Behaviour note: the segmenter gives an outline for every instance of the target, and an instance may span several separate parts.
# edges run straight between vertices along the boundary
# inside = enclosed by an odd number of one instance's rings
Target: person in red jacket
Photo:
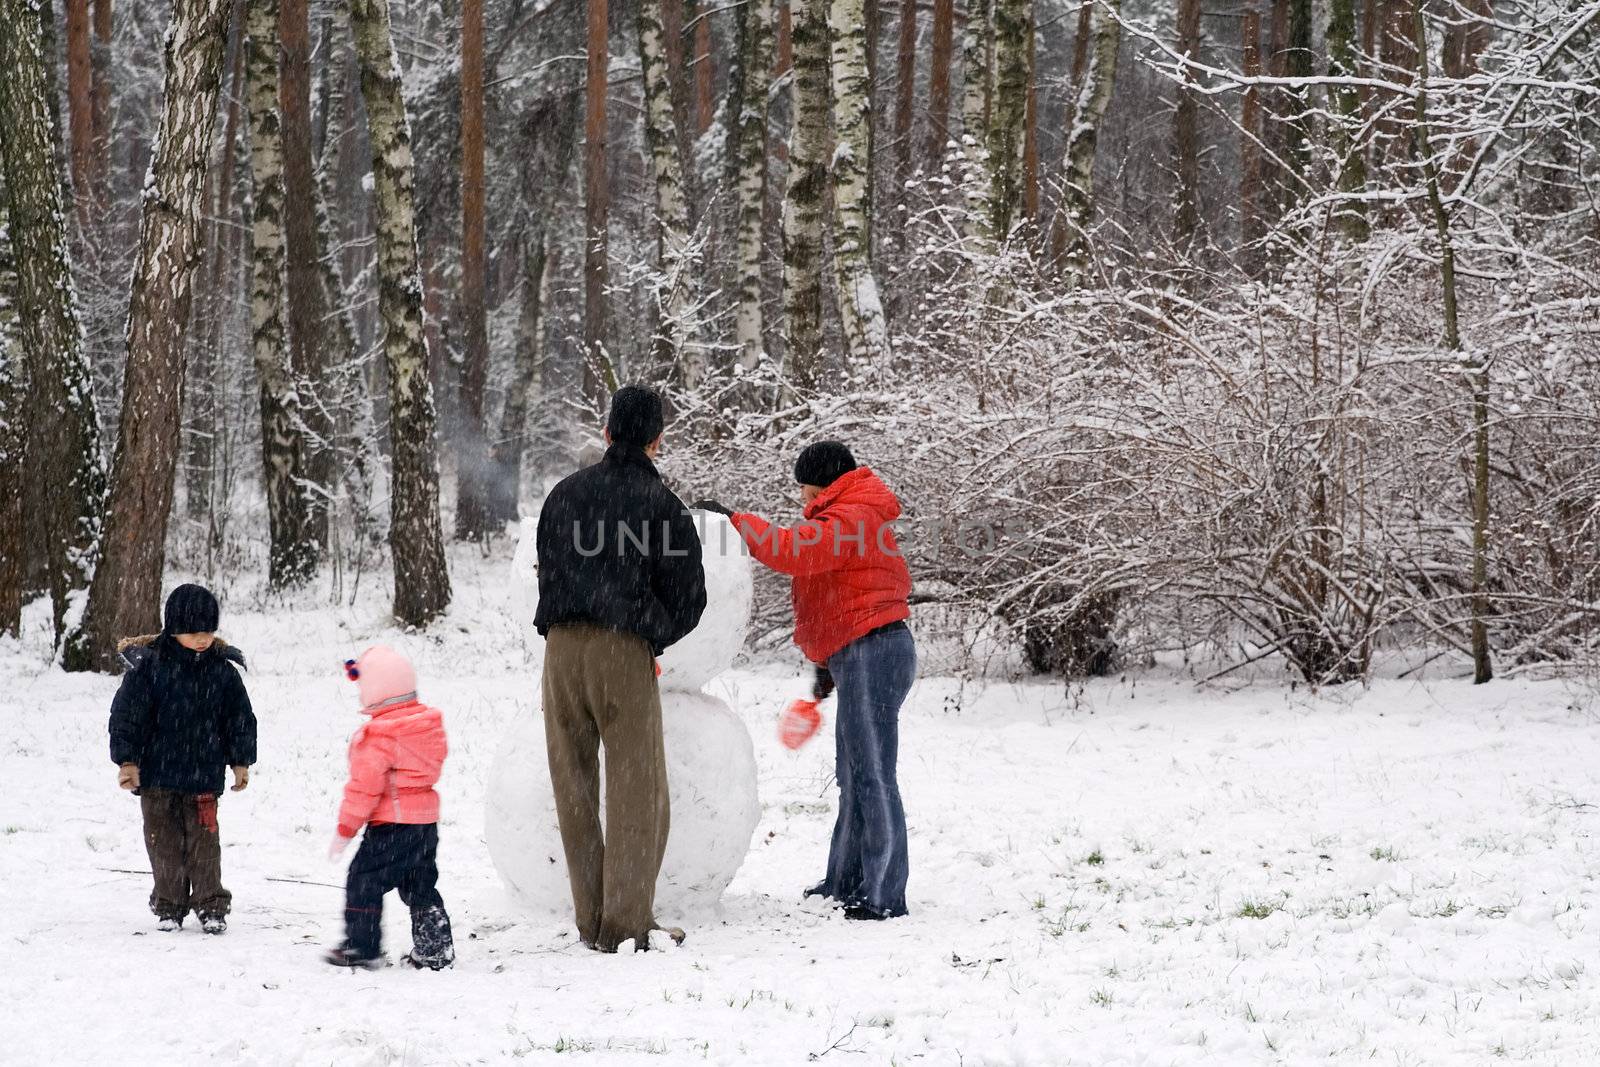
[[[437,970],[452,964],[455,956],[449,918],[436,887],[439,797],[435,789],[448,749],[440,711],[418,702],[414,669],[404,656],[380,644],[345,664],[347,676],[358,683],[363,713],[372,718],[355,733],[349,748],[350,776],[344,791],[330,857],[336,858],[365,825],[365,835],[347,873],[346,941],[325,956],[335,966],[370,969],[382,965],[381,942],[382,898],[394,888],[411,911],[414,946],[404,961],[416,967]]]
[[[791,576],[796,644],[817,669],[813,695],[820,701],[837,686],[836,771],[841,796],[825,878],[805,892],[840,902],[848,919],[883,919],[907,914],[905,895],[909,869],[905,816],[896,776],[899,710],[916,676],[916,650],[908,625],[911,579],[891,525],[902,511],[898,499],[871,469],[858,466],[847,446],[826,440],[804,448],[794,467],[804,500],[804,522],[791,527],[775,526],[756,514],[731,510],[709,499],[692,506],[727,514],[753,556],[767,566]]]

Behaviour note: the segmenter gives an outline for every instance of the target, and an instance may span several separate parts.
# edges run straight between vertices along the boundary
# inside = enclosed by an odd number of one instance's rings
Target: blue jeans
[[[909,870],[906,822],[896,775],[898,748],[898,715],[916,674],[916,649],[909,629],[899,627],[862,636],[829,658],[828,667],[837,685],[836,772],[841,798],[822,892],[849,905],[861,905],[886,916],[906,915],[905,893]]]

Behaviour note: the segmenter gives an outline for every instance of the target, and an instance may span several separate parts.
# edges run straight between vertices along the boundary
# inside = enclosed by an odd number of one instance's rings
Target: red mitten
[[[778,733],[782,745],[792,750],[798,749],[811,739],[821,727],[822,718],[819,708],[819,701],[810,699],[797,699],[790,704],[780,717]]]

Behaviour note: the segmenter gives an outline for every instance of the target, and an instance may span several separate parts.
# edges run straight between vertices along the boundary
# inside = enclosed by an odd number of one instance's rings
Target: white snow
[[[538,677],[524,631],[507,616],[506,560],[481,560],[474,548],[451,555],[457,602],[449,618],[421,637],[394,634],[383,621],[386,590],[372,580],[353,610],[309,594],[286,605],[242,590],[224,598],[224,632],[251,656],[250,690],[261,717],[261,758],[248,791],[222,801],[225,875],[237,909],[225,938],[154,932],[136,802],[118,790],[105,749],[105,714],[116,680],[49,669],[46,605],[30,605],[23,642],[0,641],[0,945],[0,1058],[8,1063],[461,1064],[514,1062],[780,1064],[806,1063],[1028,1065],[1593,1063],[1600,1060],[1594,825],[1600,792],[1594,693],[1555,682],[1387,681],[1315,695],[1265,683],[1227,691],[1160,674],[1072,687],[921,678],[902,715],[900,769],[911,832],[911,916],[888,924],[851,924],[798,892],[820,875],[833,815],[831,705],[822,737],[796,754],[777,745],[774,717],[807,683],[798,656],[724,674],[711,684],[753,736],[761,805],[756,843],[724,897],[722,916],[690,922],[682,949],[608,957],[582,950],[564,918],[527,912],[503,888],[482,835],[490,761],[509,720],[533,720]],[[381,636],[416,658],[423,697],[444,709],[453,747],[442,784],[441,887],[454,919],[460,962],[447,973],[336,973],[318,958],[341,935],[342,869],[323,859],[357,711],[338,662]],[[407,948],[406,914],[389,898],[385,948]],[[531,780],[546,773],[535,752],[522,767]]]

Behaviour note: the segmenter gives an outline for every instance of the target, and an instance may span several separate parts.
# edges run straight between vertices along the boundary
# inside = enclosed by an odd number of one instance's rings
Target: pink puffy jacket
[[[354,837],[365,823],[424,824],[438,822],[440,803],[435,787],[449,749],[440,711],[417,701],[414,671],[402,655],[382,646],[374,646],[357,661],[363,711],[372,719],[355,733],[349,748],[350,778],[345,788],[338,819],[338,833],[345,837]]]

